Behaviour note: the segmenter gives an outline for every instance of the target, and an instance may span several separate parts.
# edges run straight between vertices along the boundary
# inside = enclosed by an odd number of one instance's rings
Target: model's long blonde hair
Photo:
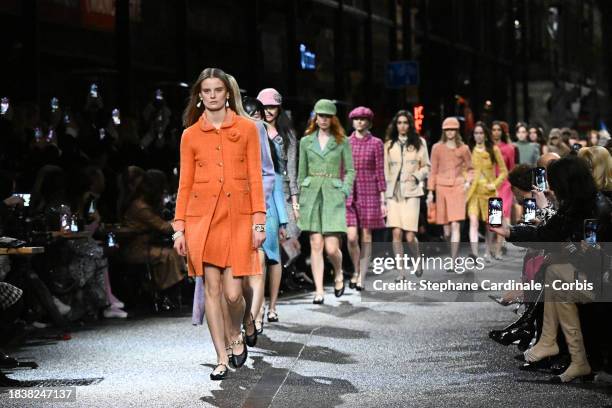
[[[592,146],[590,147],[584,147],[578,151],[578,156],[584,159],[589,164],[597,189],[601,191],[612,191],[612,157],[609,151],[605,148],[601,146]]]
[[[235,101],[235,112],[240,116],[253,120],[245,111],[242,102],[242,96],[240,92],[240,88],[235,77],[227,73],[227,77],[231,87],[231,91],[233,94],[233,98]]]

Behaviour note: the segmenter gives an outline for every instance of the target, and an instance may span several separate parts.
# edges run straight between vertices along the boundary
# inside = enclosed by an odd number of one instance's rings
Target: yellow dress
[[[472,152],[472,163],[474,175],[472,182],[467,194],[467,211],[468,215],[475,215],[482,221],[486,222],[488,214],[488,198],[497,196],[497,188],[502,184],[508,173],[501,152],[497,146],[493,147],[496,164],[493,163],[488,152],[485,148],[476,146]],[[499,170],[496,178],[496,165]],[[493,185],[494,189],[489,189],[490,185]]]

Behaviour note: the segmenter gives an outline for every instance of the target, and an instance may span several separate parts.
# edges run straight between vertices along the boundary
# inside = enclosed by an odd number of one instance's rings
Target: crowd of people
[[[347,287],[361,292],[370,263],[374,238],[391,241],[395,255],[403,255],[405,241],[409,251],[419,255],[419,242],[436,235],[450,244],[451,258],[458,258],[461,239],[469,241],[470,257],[479,258],[484,240],[483,260],[488,264],[504,258],[508,242],[528,247],[523,264],[523,280],[572,282],[580,273],[599,283],[598,289],[569,300],[547,289],[537,293],[510,291],[497,301],[503,304],[524,303],[527,309],[518,321],[489,335],[500,344],[518,343],[524,370],[553,368],[556,383],[585,379],[612,369],[609,303],[603,301],[610,288],[608,238],[612,207],[612,144],[606,129],[583,135],[569,128],[551,129],[547,139],[541,126],[518,123],[513,130],[505,121],[463,123],[455,116],[443,120],[439,142],[418,133],[411,112],[402,109],[394,115],[382,139],[371,133],[374,112],[366,106],[355,107],[348,116],[353,132],[346,134],[333,101],[321,98],[314,106],[305,131],[299,136],[277,90],[266,87],[255,97],[242,96],[236,79],[219,69],[207,67],[194,82],[180,124],[171,124],[169,111],[160,92],[145,111],[142,139],[133,124],[125,125],[116,109],[105,116],[100,96],[90,91],[83,115],[73,118],[53,105],[46,123],[29,117],[30,126],[15,123],[10,109],[3,110],[2,125],[12,146],[0,157],[3,177],[2,233],[30,243],[45,239],[45,261],[28,264],[29,274],[15,274],[16,262],[2,256],[2,325],[20,318],[24,295],[27,312],[40,311],[30,321],[43,315],[59,327],[84,316],[125,317],[124,305],[113,293],[108,266],[145,265],[148,286],[162,306],[168,306],[187,275],[195,281],[193,324],[202,324],[205,315],[219,363],[209,376],[214,380],[225,379],[231,366],[241,368],[264,328],[264,319],[273,324],[282,317],[276,307],[285,260],[308,256],[314,284],[313,304],[325,303],[325,264],[332,266],[334,296],[342,297]],[[489,225],[489,203],[491,198],[501,198],[502,223],[495,227]],[[596,220],[597,243],[584,243],[584,220]],[[524,202],[536,199],[536,219],[525,219]],[[423,267],[397,271],[396,281],[404,281],[409,273],[423,277]],[[533,185],[538,169],[545,168],[546,186]],[[265,285],[269,283],[269,300],[266,311]],[[451,266],[447,273],[465,273]],[[603,260],[595,269],[592,259]],[[536,243],[559,243],[544,247]]]

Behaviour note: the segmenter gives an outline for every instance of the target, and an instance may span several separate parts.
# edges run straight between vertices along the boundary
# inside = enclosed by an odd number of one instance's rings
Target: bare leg
[[[354,268],[354,272],[351,278],[351,283],[355,284],[359,280],[360,272],[360,261],[361,253],[358,240],[359,238],[357,227],[348,227],[347,230],[348,249]]]
[[[473,255],[478,256],[478,245],[479,243],[478,236],[479,220],[477,215],[470,214],[469,217],[470,226],[469,227],[469,234],[471,250]]]
[[[362,246],[360,262],[360,273],[357,282],[359,286],[363,286],[362,283],[363,279],[367,273],[369,266],[371,258],[372,248],[372,237],[371,230],[363,228],[362,231]]]
[[[228,357],[225,352],[225,327],[223,310],[222,305],[222,286],[221,273],[220,269],[212,266],[205,266],[205,293],[206,291],[205,302],[206,318],[209,329],[215,350],[217,354],[217,364],[228,364]]]
[[[395,256],[403,257],[404,253],[403,245],[402,240],[403,231],[399,228],[392,228],[392,243],[393,251]],[[406,272],[402,269],[398,271],[398,275],[397,279],[402,280],[406,279]]]
[[[497,235],[495,246],[495,250],[494,250],[496,259],[497,258],[501,258],[502,254],[502,247],[505,241],[505,238],[501,235]],[[504,217],[502,221],[504,227],[510,225],[510,219],[505,217]]]
[[[251,314],[256,321],[256,325],[260,325],[263,320],[263,313],[262,309],[265,301],[265,284],[266,274],[265,255],[264,251],[258,251],[261,265],[262,275],[250,276],[248,279],[253,290],[253,300],[250,309],[246,309],[245,314],[250,316],[245,316],[245,319],[250,319]]]
[[[453,221],[450,225],[451,233],[450,237],[451,245],[451,256],[454,260],[457,256],[459,250],[460,238],[460,223],[457,221]]]
[[[412,253],[412,257],[416,259],[420,257],[419,242],[416,236],[416,233],[412,231],[406,231],[405,233],[405,237],[409,247]],[[416,268],[410,273],[413,274],[417,272]],[[419,269],[422,269],[422,265],[419,264]]]
[[[485,253],[490,255],[492,253],[494,238],[493,233],[487,230],[485,234],[485,240],[486,244]]]
[[[279,290],[281,282],[282,272],[282,266],[279,262],[279,264],[272,265],[269,267],[270,291],[270,296],[269,311],[276,313],[276,305],[278,297]]]
[[[311,268],[315,285],[315,289],[316,295],[323,296],[324,294],[323,280],[324,268],[324,261],[323,256],[324,242],[322,234],[316,233],[310,233],[310,239],[311,253],[310,257],[311,261]]]
[[[229,326],[225,328],[231,340],[235,340],[239,338],[241,334],[241,324],[244,316],[245,302],[242,291],[242,278],[234,278],[231,267],[225,269],[222,279],[223,279],[223,293],[226,301],[230,324]],[[236,347],[232,349],[234,354],[241,354],[243,350],[244,344],[234,346]]]
[[[343,284],[342,259],[342,253],[340,249],[340,241],[338,237],[333,235],[324,237],[324,241],[325,251],[333,267],[335,273],[334,276],[334,289],[341,289]]]
[[[109,303],[114,304],[120,302],[113,294],[111,288],[109,274],[107,266],[105,269],[104,267],[104,277],[105,291],[107,299]]]
[[[444,239],[448,242],[450,242],[451,238],[451,228],[450,224],[445,224],[443,225],[443,229]]]

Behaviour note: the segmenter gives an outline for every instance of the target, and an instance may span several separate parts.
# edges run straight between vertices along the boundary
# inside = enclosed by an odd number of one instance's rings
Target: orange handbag
[[[436,203],[432,201],[427,203],[427,222],[430,224],[436,224]]]

